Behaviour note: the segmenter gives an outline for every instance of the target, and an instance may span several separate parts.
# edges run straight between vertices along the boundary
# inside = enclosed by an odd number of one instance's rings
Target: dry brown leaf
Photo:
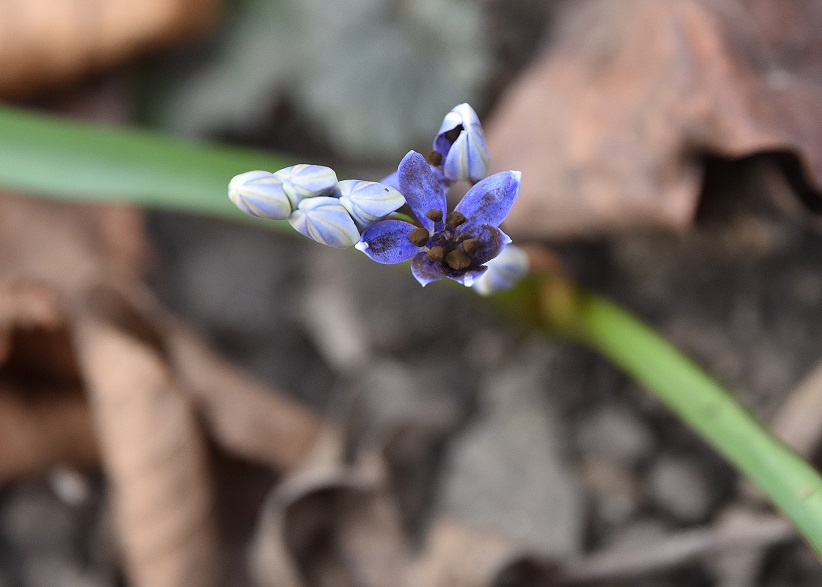
[[[772,426],[773,433],[789,446],[805,457],[811,457],[822,441],[822,390],[822,366],[818,366],[807,375],[789,395],[775,417]]]
[[[127,288],[139,283],[147,268],[148,248],[143,228],[143,215],[136,208],[113,205],[77,205],[43,200],[2,192],[0,196],[0,280],[8,281],[23,278],[30,282],[38,282],[53,288],[61,296],[79,296],[93,284],[108,280],[117,282]]]
[[[92,397],[93,427],[87,404],[77,405],[77,396],[54,394],[35,411],[31,406],[28,415],[40,415],[42,425],[56,427],[30,430],[32,447],[52,451],[49,456],[30,452],[26,470],[34,474],[71,453],[71,446],[57,446],[51,434],[70,442],[69,433],[87,439],[77,448],[95,444],[95,427],[112,487],[129,578],[134,585],[209,585],[218,583],[216,538],[212,516],[211,485],[207,475],[204,443],[193,408],[177,387],[156,346],[156,337],[135,312],[117,314],[100,294],[101,284],[111,279],[127,289],[138,287],[145,265],[146,250],[141,214],[128,208],[108,206],[74,206],[8,196],[0,199],[0,325],[6,333],[8,350],[0,377],[19,384],[17,402],[30,405],[37,381],[51,382],[54,389],[81,389]],[[48,414],[63,407],[74,420],[66,422]],[[3,429],[18,439],[27,429],[9,425]],[[96,320],[101,315],[111,323]]]
[[[275,488],[266,500],[256,532],[252,555],[253,574],[258,584],[267,587],[345,586],[360,587],[394,585],[408,587],[532,587],[549,585],[553,567],[531,556],[513,542],[487,532],[477,531],[452,518],[435,518],[423,551],[418,554],[412,547],[412,539],[400,521],[396,489],[388,482],[386,462],[380,452],[362,446],[358,453],[346,459],[346,447],[351,440],[328,428],[302,466]]]
[[[253,545],[252,566],[256,582],[266,587],[289,587],[347,585],[361,587],[399,585],[402,572],[410,560],[410,547],[401,525],[399,513],[387,487],[384,468],[380,457],[372,453],[363,456],[354,463],[346,464],[343,439],[333,429],[327,429],[301,467],[271,492],[263,509]]]
[[[98,447],[93,431],[91,412],[78,387],[32,390],[30,386],[25,393],[6,384],[0,384],[0,484],[17,479],[36,475],[60,465],[84,468],[95,466],[99,461]]]
[[[250,460],[288,470],[301,463],[321,432],[324,423],[320,418],[285,395],[262,384],[238,369],[208,346],[195,332],[165,311],[145,288],[137,285],[126,289],[115,283],[100,283],[88,297],[98,313],[104,313],[108,322],[119,324],[124,330],[135,333],[162,349],[169,368],[206,422],[210,433],[224,450]]]
[[[453,518],[441,518],[434,523],[428,543],[416,564],[409,570],[405,585],[409,587],[493,587],[498,586],[535,587],[540,586],[547,587],[553,584],[552,578],[553,572],[549,565],[536,559],[511,542],[495,535],[473,529]]]
[[[215,23],[220,0],[95,0],[0,0],[0,25],[4,33],[0,37],[0,96],[19,96],[115,65],[144,52],[202,32]]]
[[[0,482],[7,482],[20,477],[33,476],[58,465],[87,467],[95,465],[99,458],[88,406],[82,396],[65,323],[56,292],[42,283],[20,280],[0,282]]]
[[[550,48],[502,100],[489,127],[489,146],[496,169],[520,169],[523,173],[521,197],[507,219],[507,229],[521,236],[541,237],[586,235],[643,226],[685,227],[693,220],[703,171],[697,156],[705,151],[737,158],[758,152],[783,151],[797,155],[811,184],[822,189],[822,3],[809,1],[786,3],[779,0],[758,0],[749,4],[728,0],[593,0],[571,3],[560,19]]]
[[[115,511],[130,578],[136,587],[206,587],[219,584],[216,531],[212,514],[213,506],[212,486],[208,475],[205,442],[197,424],[193,406],[175,383],[162,358],[153,348],[117,329],[89,317],[77,320],[74,331],[77,350],[94,413],[105,465],[112,485]]]
[[[168,319],[164,330],[170,362],[188,393],[207,422],[210,432],[223,448],[237,455],[281,469],[290,470],[300,464],[317,439],[323,424],[319,418],[292,400],[247,376],[213,351],[188,329],[178,322]]]

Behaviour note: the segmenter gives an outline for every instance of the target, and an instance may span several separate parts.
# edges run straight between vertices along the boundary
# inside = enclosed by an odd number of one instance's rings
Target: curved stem
[[[814,468],[771,434],[728,391],[648,326],[615,304],[596,294],[581,290],[563,278],[549,276],[540,283],[541,317],[543,326],[562,333],[599,351],[637,380],[737,468],[753,480],[797,527],[817,554],[822,556],[822,479]]]

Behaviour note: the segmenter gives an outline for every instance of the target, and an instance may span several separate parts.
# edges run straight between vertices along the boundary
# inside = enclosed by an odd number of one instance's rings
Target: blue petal
[[[357,225],[361,230],[390,214],[405,204],[405,199],[399,191],[388,186],[373,182],[357,180],[345,180],[338,183],[337,190],[340,202],[349,213]]]
[[[433,147],[443,155],[443,169],[445,177],[450,181],[467,180],[475,183],[486,176],[490,163],[490,158],[481,124],[474,110],[467,104],[460,104],[450,111],[446,116],[434,141]],[[452,142],[444,135],[462,125],[462,130],[456,139]]]
[[[412,274],[423,287],[432,282],[440,280],[447,276],[447,272],[442,263],[430,261],[427,257],[425,253],[418,253],[412,260],[411,264]]]
[[[291,202],[292,208],[296,208],[302,199],[319,196],[330,196],[338,181],[335,173],[331,168],[315,165],[299,164],[276,171],[273,175],[283,182],[283,190]]]
[[[455,210],[462,213],[470,224],[486,224],[494,226],[498,226],[508,214],[517,198],[519,191],[521,175],[520,171],[508,171],[494,174],[480,181],[470,189],[456,207]]]
[[[364,230],[359,242],[354,246],[375,261],[384,264],[394,264],[408,260],[421,251],[419,248],[408,240],[408,234],[414,229],[414,225],[400,220],[391,219],[375,223]]]
[[[358,241],[360,236],[354,221],[336,198],[325,196],[318,196],[303,199],[289,218],[289,223],[301,234],[322,244],[338,248],[353,247]]]
[[[292,213],[292,205],[283,190],[282,182],[271,173],[264,171],[250,171],[238,175],[232,178],[228,187],[228,195],[230,199],[239,209],[248,214],[257,217],[278,220],[285,220]]]
[[[398,171],[400,191],[422,226],[432,232],[436,224],[425,216],[426,212],[432,209],[441,211],[444,218],[446,211],[445,184],[427,161],[421,154],[411,150],[402,160],[399,165]]]
[[[505,247],[498,256],[487,263],[488,271],[475,281],[472,287],[481,295],[487,296],[510,289],[516,285],[529,271],[529,260],[525,251],[515,246],[511,245]]]
[[[470,255],[474,266],[481,265],[496,257],[511,240],[505,233],[495,226],[487,225],[464,225],[459,228],[460,234],[460,238],[467,238],[474,237],[479,239],[480,243],[480,247]]]

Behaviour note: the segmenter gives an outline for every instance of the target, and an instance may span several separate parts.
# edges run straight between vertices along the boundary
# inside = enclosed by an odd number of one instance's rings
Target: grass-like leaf
[[[795,525],[818,555],[822,557],[822,479],[817,471],[800,456],[777,439],[720,384],[648,326],[617,305],[597,294],[582,290],[561,277],[545,279],[539,286],[541,324],[549,330],[585,344],[597,350],[632,376],[740,471],[748,476]]]
[[[125,201],[147,207],[169,209],[236,219],[248,219],[227,198],[227,182],[233,175],[253,169],[275,170],[294,163],[284,157],[247,149],[200,144],[171,138],[155,132],[113,127],[103,127],[8,107],[0,107],[0,183],[5,187],[63,199],[86,201],[94,200]],[[274,227],[282,224],[266,222]]]

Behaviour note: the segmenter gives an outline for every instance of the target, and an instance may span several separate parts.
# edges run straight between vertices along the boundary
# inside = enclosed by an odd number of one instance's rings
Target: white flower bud
[[[259,170],[242,173],[232,178],[228,187],[228,194],[231,201],[242,211],[253,216],[276,220],[286,220],[293,210],[289,199],[284,192],[282,181],[269,172]]]
[[[393,188],[379,183],[359,180],[345,180],[338,183],[337,193],[339,194],[339,201],[351,216],[359,229],[363,230],[371,224],[381,219],[395,211],[405,203],[405,199],[400,192]]]
[[[482,275],[475,279],[471,287],[481,295],[486,296],[505,291],[514,287],[529,271],[529,260],[527,254],[520,248],[513,245],[507,245],[497,256],[486,263],[487,269]]]
[[[490,156],[485,141],[484,133],[477,114],[468,104],[464,103],[453,108],[445,117],[433,144],[434,148],[443,156],[443,171],[446,178],[453,181],[464,180],[476,183],[487,175],[490,163]],[[456,137],[450,135],[460,129]]]
[[[337,198],[322,196],[316,196],[301,200],[299,204],[289,218],[289,222],[293,228],[305,236],[322,244],[338,248],[352,247],[359,241],[360,235],[352,218]]]
[[[337,178],[335,173],[332,169],[323,166],[304,164],[299,164],[285,168],[274,173],[275,177],[282,181],[284,193],[291,202],[292,209],[296,209],[298,205],[303,199],[320,196],[331,196],[337,184]]]

